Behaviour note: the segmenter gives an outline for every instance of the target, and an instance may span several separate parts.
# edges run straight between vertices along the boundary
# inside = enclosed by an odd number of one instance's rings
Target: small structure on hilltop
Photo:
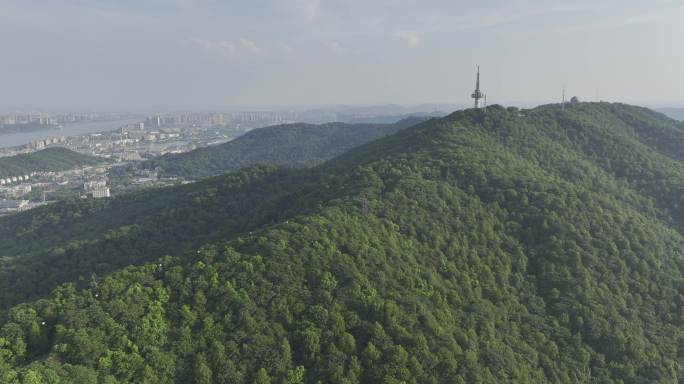
[[[474,108],[479,109],[481,105],[481,100],[486,96],[481,92],[480,87],[480,73],[479,66],[477,67],[476,88],[474,92],[473,92],[471,96],[474,100]]]

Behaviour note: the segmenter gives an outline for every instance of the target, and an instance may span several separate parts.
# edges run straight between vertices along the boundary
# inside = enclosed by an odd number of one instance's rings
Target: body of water
[[[39,131],[4,134],[0,135],[0,148],[5,148],[23,145],[35,140],[41,140],[51,138],[80,136],[94,133],[112,131],[126,125],[141,121],[140,119],[126,119],[124,120],[118,120],[78,123],[76,124],[64,125],[63,127]]]

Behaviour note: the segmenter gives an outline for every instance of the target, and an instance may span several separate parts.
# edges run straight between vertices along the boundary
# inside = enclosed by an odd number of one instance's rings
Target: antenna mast
[[[480,89],[480,75],[479,64],[477,67],[476,88],[474,92],[473,92],[471,96],[474,100],[474,108],[479,109],[480,107],[480,101],[484,96]]]
[[[562,100],[561,109],[564,110],[566,101],[566,92],[565,85],[563,86],[562,95]]]

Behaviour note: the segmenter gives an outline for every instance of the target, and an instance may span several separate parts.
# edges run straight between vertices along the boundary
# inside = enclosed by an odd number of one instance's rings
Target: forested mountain
[[[75,167],[96,164],[103,161],[100,159],[72,151],[65,148],[58,147],[54,148],[50,148],[35,152],[26,154],[22,154],[9,157],[0,157],[0,178],[24,175],[36,171],[61,171],[70,169]]]
[[[0,382],[6,383],[212,383],[676,383],[684,373],[684,211],[684,125],[648,110],[620,104],[582,103],[561,109],[556,104],[530,110],[496,107],[456,112],[440,120],[431,120],[362,146],[315,168],[299,170],[253,168],[190,185],[140,193],[104,202],[66,202],[0,220],[0,246],[2,269],[0,293],[12,288],[5,279],[19,275],[12,284],[33,281],[2,297],[6,309],[0,319]],[[50,284],[71,280],[43,296]],[[12,304],[39,295],[44,297],[8,308]]]
[[[361,123],[357,124],[331,123],[319,125],[301,123],[272,126],[253,130],[235,140],[219,145],[202,148],[187,153],[166,155],[146,162],[141,165],[146,168],[160,168],[164,174],[181,176],[192,179],[198,179],[233,171],[249,166],[258,165],[272,165],[296,168],[315,166],[352,148],[394,133],[401,129],[417,124],[428,119],[427,117],[408,117],[392,124],[379,124]]]

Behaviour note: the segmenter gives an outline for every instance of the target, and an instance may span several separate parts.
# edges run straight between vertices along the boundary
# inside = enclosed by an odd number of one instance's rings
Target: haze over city
[[[0,5],[0,85],[0,103],[3,109],[76,108],[122,109],[171,108],[268,108],[290,106],[445,103],[469,105],[476,64],[482,66],[484,87],[492,103],[531,105],[559,101],[564,84],[569,95],[576,95],[582,100],[605,100],[637,103],[656,107],[684,105],[684,77],[681,73],[684,53],[677,45],[684,32],[684,5],[681,1],[659,0],[645,2],[633,0],[587,1],[384,1],[269,0],[245,2],[188,0],[92,1],[62,0],[1,0]]]

